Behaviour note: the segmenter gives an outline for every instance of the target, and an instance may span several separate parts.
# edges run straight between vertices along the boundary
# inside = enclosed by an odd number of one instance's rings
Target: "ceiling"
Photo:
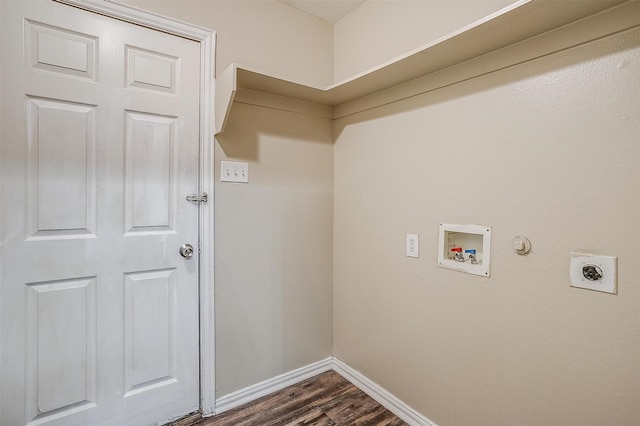
[[[308,14],[312,15],[331,23],[335,23],[354,10],[363,4],[367,0],[277,0]]]

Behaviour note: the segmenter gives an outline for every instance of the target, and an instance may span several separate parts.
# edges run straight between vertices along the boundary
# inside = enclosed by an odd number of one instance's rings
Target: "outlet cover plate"
[[[410,257],[419,258],[419,236],[416,234],[406,234],[406,256]]]
[[[248,163],[235,162],[227,161],[221,161],[220,178],[222,183],[223,182],[248,183]]]
[[[571,282],[571,287],[591,290],[613,294],[617,294],[617,257],[605,256],[590,254],[571,252],[570,274]],[[593,264],[601,274],[601,278],[596,280],[590,280],[586,278],[583,273],[583,268]]]

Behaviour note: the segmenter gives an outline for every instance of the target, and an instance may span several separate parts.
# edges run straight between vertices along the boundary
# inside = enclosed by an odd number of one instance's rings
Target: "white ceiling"
[[[354,10],[363,4],[367,0],[277,0],[308,14],[315,16],[331,23],[335,23]]]

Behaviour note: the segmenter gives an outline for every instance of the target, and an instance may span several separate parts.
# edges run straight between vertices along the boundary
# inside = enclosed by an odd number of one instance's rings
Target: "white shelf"
[[[386,63],[348,79],[324,88],[315,87],[292,81],[237,64],[230,65],[216,80],[216,134],[222,132],[236,93],[240,88],[334,108],[401,84],[405,83],[542,34],[622,4],[625,0],[592,0],[570,1],[522,0],[481,20]],[[638,1],[627,1],[625,14],[639,15]]]

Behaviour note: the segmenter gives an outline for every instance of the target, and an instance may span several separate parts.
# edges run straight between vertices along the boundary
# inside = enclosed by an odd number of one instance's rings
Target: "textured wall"
[[[409,99],[335,121],[334,134],[334,355],[375,381],[438,424],[447,426],[556,425],[640,425],[640,288],[635,272],[639,262],[640,168],[640,30],[636,29]],[[483,278],[436,267],[439,222],[483,224],[493,226],[491,278]],[[576,250],[619,256],[619,295],[569,288],[569,252]],[[514,254],[509,240],[518,233],[530,237],[534,249],[526,258]],[[405,233],[420,233],[420,259],[405,258]]]
[[[339,21],[334,26],[334,80],[338,82],[398,57],[446,35],[489,15],[514,2],[513,0],[418,0],[369,0],[361,6]]]
[[[216,152],[216,175],[219,180],[219,161],[241,161],[249,163],[249,184],[216,183],[215,204],[216,296],[216,388],[220,396],[331,356],[332,339],[332,220],[333,200],[332,185],[333,163],[332,128],[329,120],[236,103],[225,132],[218,137],[219,143]]]
[[[233,62],[248,66],[295,81],[324,88],[333,82],[333,26],[328,23],[274,0],[125,0],[122,2],[153,12],[214,30],[217,34],[216,59],[217,76]]]

